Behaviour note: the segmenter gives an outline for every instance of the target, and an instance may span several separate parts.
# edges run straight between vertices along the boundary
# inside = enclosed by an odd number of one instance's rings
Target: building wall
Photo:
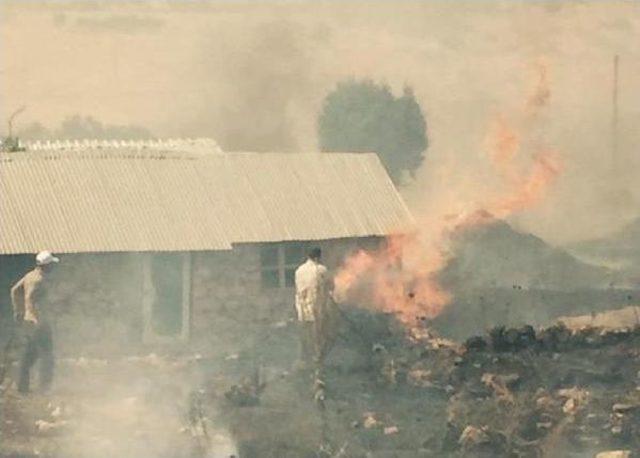
[[[116,253],[112,254],[60,254],[61,261],[52,271],[51,286],[48,292],[46,306],[50,307],[55,337],[54,344],[58,355],[96,355],[126,352],[140,344],[142,318],[140,305],[142,296],[141,283],[141,257],[133,253]],[[15,283],[21,276],[34,267],[32,259],[28,264],[20,260],[19,265],[15,263],[13,257],[1,256],[0,261],[7,270],[13,263],[11,283]],[[2,314],[3,328],[9,328],[12,324],[11,306],[7,303]],[[8,291],[6,297],[9,302]]]
[[[132,253],[115,253],[111,254],[82,254],[61,256],[61,263],[56,274],[60,280],[53,289],[58,311],[57,330],[60,349],[69,354],[107,354],[127,352],[141,343],[142,315],[140,304],[142,299],[142,275],[140,254]]]
[[[264,287],[261,275],[261,249],[266,244],[244,244],[236,246],[230,252],[206,252],[194,253],[193,259],[192,282],[192,342],[195,347],[210,351],[214,348],[229,352],[234,352],[251,343],[247,335],[256,336],[282,325],[294,317],[294,289],[290,287]],[[359,248],[373,248],[378,245],[380,238],[371,238],[330,240],[306,244],[308,248],[318,246],[323,250],[323,263],[334,273],[346,255]]]
[[[0,319],[11,316],[11,309],[10,290],[12,285],[21,278],[22,275],[34,265],[34,255],[2,255],[0,258]]]
[[[88,254],[62,254],[53,274],[49,305],[53,310],[56,351],[61,356],[101,356],[170,350],[235,353],[252,344],[252,339],[294,317],[294,288],[267,288],[262,285],[260,252],[264,244],[242,244],[229,251],[193,252],[191,258],[191,325],[189,341],[172,343],[163,348],[164,344],[143,342],[144,257],[149,254],[135,253]],[[328,240],[313,244],[323,249],[323,262],[334,271],[346,254],[359,247],[372,248],[377,244],[377,238]],[[23,261],[16,269],[11,281],[16,281],[28,270]],[[11,314],[3,313],[2,326],[8,325]],[[0,260],[7,268],[10,258],[2,256]],[[6,312],[11,308],[5,305]]]

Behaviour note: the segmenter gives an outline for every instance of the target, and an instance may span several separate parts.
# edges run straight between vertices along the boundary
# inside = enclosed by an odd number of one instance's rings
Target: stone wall
[[[52,311],[52,325],[54,330],[56,353],[61,356],[70,355],[76,356],[83,355],[87,356],[128,353],[141,343],[142,315],[140,304],[142,297],[141,256],[133,253],[116,253],[112,254],[66,254],[60,255],[61,262],[52,271],[51,287],[48,296],[47,305]],[[23,262],[18,273],[17,264],[12,282],[16,281],[34,265],[31,261],[27,266]],[[6,306],[2,319],[7,326],[12,322],[10,306]],[[3,256],[1,262],[12,262],[11,258]]]
[[[216,349],[225,352],[234,352],[251,344],[251,338],[265,332],[271,327],[283,326],[286,321],[294,318],[294,288],[271,288],[263,287],[261,280],[260,244],[243,244],[235,246],[233,250],[228,252],[201,252],[193,254],[192,287],[192,344],[206,351]],[[319,246],[323,252],[323,263],[334,273],[346,255],[359,248],[374,248],[380,242],[376,237],[362,239],[336,239],[307,244],[311,246]]]
[[[56,352],[61,356],[93,356],[172,351],[200,351],[204,353],[235,353],[253,344],[253,340],[294,318],[294,288],[263,287],[261,277],[260,244],[241,244],[228,251],[194,252],[191,259],[191,326],[189,343],[176,342],[166,346],[142,343],[143,319],[143,253],[79,254],[61,254],[61,261],[54,270],[49,305],[53,310]],[[323,251],[323,261],[333,273],[347,254],[358,248],[374,248],[380,240],[375,238],[329,240],[307,245],[320,246]],[[15,281],[32,266],[25,267],[23,260],[10,281]],[[5,306],[3,320],[6,325],[10,319],[9,307]],[[3,267],[8,269],[9,257],[2,257]]]

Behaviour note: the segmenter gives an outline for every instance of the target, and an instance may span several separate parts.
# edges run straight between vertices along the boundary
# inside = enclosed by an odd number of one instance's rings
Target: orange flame
[[[446,256],[420,238],[418,232],[407,234],[398,234],[388,237],[383,247],[373,252],[360,250],[346,259],[342,267],[334,279],[337,300],[348,300],[356,297],[360,298],[359,303],[369,304],[376,309],[389,313],[397,314],[400,320],[408,324],[414,323],[417,318],[434,318],[451,299],[450,294],[440,286],[433,274],[443,268],[446,262]]]
[[[551,183],[559,174],[561,170],[561,166],[557,154],[551,151],[547,151],[539,154],[535,159],[529,174],[516,180],[511,193],[496,200],[488,205],[488,211],[498,218],[504,218],[512,214],[523,211],[536,205],[542,200]]]
[[[558,154],[547,148],[538,148],[538,152],[530,155],[528,167],[520,167],[516,160],[523,149],[522,132],[524,126],[517,129],[508,123],[504,116],[499,116],[491,125],[486,141],[490,163],[496,171],[497,185],[502,191],[496,195],[489,193],[469,210],[453,216],[444,214],[432,218],[421,217],[417,227],[408,228],[388,237],[381,248],[370,252],[361,250],[346,259],[335,277],[335,291],[337,300],[344,301],[397,315],[400,320],[410,326],[417,324],[417,319],[433,319],[450,303],[453,297],[438,281],[439,274],[451,261],[450,243],[452,236],[461,231],[532,208],[542,200],[550,186],[561,172],[561,166]],[[531,120],[548,102],[550,97],[546,66],[540,64],[537,84],[533,94],[528,98],[525,108],[525,120]]]
[[[511,168],[512,161],[516,156],[520,147],[520,142],[516,132],[509,126],[503,117],[498,117],[494,123],[491,129],[487,140],[488,154],[494,166],[504,175],[512,175]]]

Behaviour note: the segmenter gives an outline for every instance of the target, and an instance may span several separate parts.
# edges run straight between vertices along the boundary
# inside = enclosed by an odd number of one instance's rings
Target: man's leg
[[[41,359],[40,364],[40,389],[43,391],[47,391],[50,387],[53,379],[54,363],[52,332],[50,326],[46,325],[39,330],[38,346],[39,344],[39,355]]]
[[[313,323],[306,321],[298,321],[299,328],[300,346],[298,361],[298,367],[303,368],[308,367],[310,362],[313,357],[313,342],[311,332]]]
[[[316,336],[318,348],[318,358],[323,364],[326,357],[329,352],[331,345],[331,334],[330,323],[327,319],[323,319],[320,326],[317,329],[317,336]]]
[[[324,359],[325,355],[324,348],[325,344],[324,327],[324,322],[321,320],[316,320],[313,324],[311,335],[313,343],[313,359],[316,379],[322,379],[324,375]]]
[[[21,393],[26,393],[29,391],[30,383],[30,371],[38,356],[38,351],[34,333],[32,329],[26,329],[26,340],[21,357],[19,373],[18,390]]]

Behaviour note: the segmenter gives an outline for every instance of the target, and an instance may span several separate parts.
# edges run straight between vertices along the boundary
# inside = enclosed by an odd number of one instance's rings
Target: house
[[[177,142],[170,144],[99,143],[42,144],[24,152],[0,153],[0,273],[3,315],[9,310],[8,287],[32,264],[33,254],[47,248],[61,257],[51,301],[57,310],[55,328],[63,338],[58,347],[67,352],[111,349],[124,351],[137,345],[187,342],[191,345],[210,345],[257,323],[274,324],[291,316],[293,305],[293,272],[311,245],[321,246],[327,267],[335,269],[346,255],[358,247],[372,248],[380,244],[386,234],[412,223],[411,215],[375,154],[263,153],[224,153],[213,147],[208,152]]]

